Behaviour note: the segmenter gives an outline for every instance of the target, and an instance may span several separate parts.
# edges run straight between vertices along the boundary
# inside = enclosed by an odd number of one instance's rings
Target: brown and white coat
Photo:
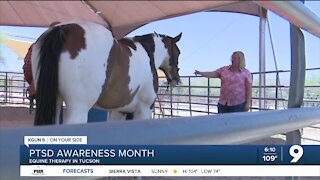
[[[61,24],[49,29],[41,36],[33,47],[32,60],[33,78],[35,76],[37,92],[37,109],[35,121],[35,125],[52,124],[57,123],[61,104],[64,100],[67,107],[65,123],[86,123],[88,110],[94,105],[110,111],[109,120],[125,119],[125,113],[133,113],[134,119],[147,119],[151,118],[151,109],[156,97],[158,83],[158,79],[156,69],[160,68],[164,71],[171,85],[175,85],[180,81],[178,71],[178,57],[180,52],[175,42],[180,40],[181,34],[174,38],[165,35],[151,34],[118,40],[114,39],[110,31],[101,25],[89,22],[69,22]]]

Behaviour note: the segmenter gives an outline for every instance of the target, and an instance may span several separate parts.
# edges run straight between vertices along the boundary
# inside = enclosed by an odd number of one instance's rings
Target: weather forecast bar
[[[33,144],[28,146],[24,145],[20,145],[20,165],[320,165],[320,146],[312,145],[305,146],[297,145],[234,145],[89,145],[75,144],[69,145],[62,144],[49,145],[45,144],[41,145],[35,145]]]
[[[232,165],[210,166],[192,166],[188,165],[170,166],[163,165],[159,166],[141,165],[140,166],[134,165],[127,166],[119,165],[115,166],[97,165],[93,166],[79,165],[58,165],[20,165],[20,175],[23,176],[72,176],[320,176],[320,166],[318,165],[311,166],[299,165],[276,165],[272,166],[266,165]]]
[[[89,145],[86,136],[51,136],[35,137],[29,136],[24,138],[24,145],[20,145],[20,175],[23,176],[320,176],[320,146],[314,145]]]

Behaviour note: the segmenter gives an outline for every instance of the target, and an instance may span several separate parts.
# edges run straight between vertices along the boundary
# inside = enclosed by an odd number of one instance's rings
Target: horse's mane
[[[153,34],[148,34],[140,36],[136,36],[132,39],[136,42],[138,42],[143,46],[147,53],[150,59],[150,66],[152,70],[153,73],[154,89],[157,94],[158,88],[158,78],[157,71],[155,65],[154,53],[155,51],[155,44],[153,38]]]
[[[133,37],[133,41],[136,42],[140,43],[145,49],[147,52],[149,56],[149,58],[152,53],[152,56],[155,50],[155,46],[153,38],[153,34],[147,34],[145,35],[137,36]]]
[[[129,38],[123,38],[118,41],[118,42],[125,45],[130,47],[135,50],[136,50],[136,45],[135,45],[133,40]]]
[[[136,50],[137,48],[135,44],[136,43],[140,43],[143,47],[147,53],[150,59],[150,66],[152,70],[153,73],[154,89],[156,93],[158,90],[158,78],[157,71],[155,65],[154,53],[155,51],[155,45],[154,38],[153,40],[154,34],[152,33],[149,34],[142,35],[138,36],[134,36],[133,38],[123,38],[119,40],[120,43],[132,48],[132,49]],[[164,35],[158,35],[161,37],[167,37]]]
[[[154,34],[150,33],[151,34],[147,34],[138,36],[134,36],[133,38],[125,37],[117,41],[120,42],[122,44],[123,44],[130,47],[135,50],[136,50],[136,47],[134,43],[139,42],[137,43],[141,43],[143,46],[147,43],[151,41],[152,41],[153,37]]]

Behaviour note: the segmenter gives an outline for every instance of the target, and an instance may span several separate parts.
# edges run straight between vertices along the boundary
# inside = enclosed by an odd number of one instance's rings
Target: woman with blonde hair
[[[249,110],[252,96],[252,76],[249,70],[245,68],[246,64],[245,63],[245,57],[244,53],[240,51],[237,51],[232,54],[231,59],[232,65],[222,67],[214,71],[205,72],[201,72],[197,70],[193,73],[196,75],[198,74],[205,77],[210,78],[221,78],[221,83],[220,96],[218,104],[218,113],[240,112]]]

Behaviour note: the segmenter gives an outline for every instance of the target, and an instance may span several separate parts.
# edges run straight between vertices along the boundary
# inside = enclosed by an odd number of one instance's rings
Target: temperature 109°
[[[277,158],[279,156],[275,155],[263,155],[262,157],[264,162],[274,162]]]

